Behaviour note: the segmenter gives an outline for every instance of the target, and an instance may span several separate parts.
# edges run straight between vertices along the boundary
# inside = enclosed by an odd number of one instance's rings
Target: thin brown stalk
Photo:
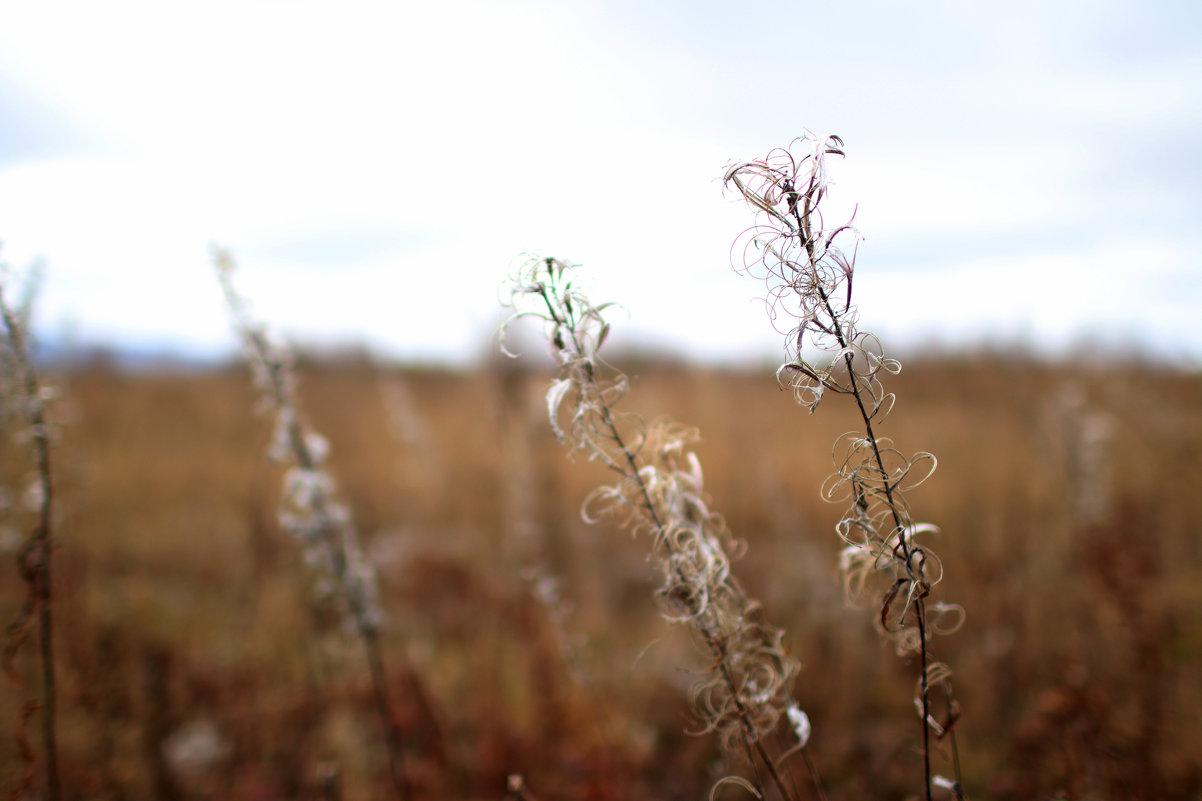
[[[403,759],[404,747],[402,733],[390,711],[392,707],[389,697],[386,672],[378,632],[371,629],[361,629],[361,635],[370,669],[375,705],[380,717],[385,734],[391,778],[397,797],[403,801],[411,796],[411,791],[405,771]]]
[[[52,556],[54,545],[52,523],[53,486],[48,425],[45,415],[43,394],[21,324],[15,312],[5,301],[0,286],[0,307],[14,360],[20,374],[21,385],[18,390],[25,408],[35,462],[39,502],[35,527],[22,553],[27,561],[22,567],[22,573],[30,584],[33,601],[38,613],[38,630],[42,692],[41,708],[43,756],[47,798],[51,801],[60,801],[62,794],[59,772],[56,723],[57,709],[57,692],[55,670],[53,611]]]
[[[865,428],[866,439],[870,442],[876,466],[884,480],[884,495],[898,534],[898,541],[911,580],[923,583],[913,567],[914,547],[910,541],[888,477],[889,473],[880,450],[879,442],[872,426],[872,416],[865,406],[861,392],[860,382],[854,369],[852,353],[847,348],[848,344],[838,317],[835,313],[825,290],[818,286],[821,299],[833,323],[832,328],[839,344],[844,351],[844,358],[851,381],[851,391]],[[920,722],[922,733],[922,750],[924,774],[924,793],[927,801],[931,800],[932,778],[930,751],[930,725],[927,630],[924,598],[921,593],[914,601],[915,615],[919,638],[920,669],[922,718]],[[811,242],[806,245],[813,260],[813,246]],[[809,230],[807,217],[805,231]]]

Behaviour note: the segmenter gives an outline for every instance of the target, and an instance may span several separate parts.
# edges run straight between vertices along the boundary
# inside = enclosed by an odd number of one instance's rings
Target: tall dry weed
[[[928,543],[938,528],[913,520],[906,494],[934,473],[936,457],[923,451],[908,456],[878,431],[896,401],[882,379],[900,371],[901,362],[886,356],[878,337],[859,328],[859,313],[851,298],[856,256],[841,249],[842,240],[858,237],[850,223],[827,226],[822,213],[829,186],[827,157],[843,155],[841,138],[806,136],[794,143],[799,152],[779,148],[763,159],[730,165],[723,178],[755,212],[758,221],[745,233],[741,268],[767,281],[769,318],[786,322],[786,361],[776,373],[802,406],[813,413],[827,394],[848,396],[854,403],[862,426],[837,438],[834,449],[835,472],[821,486],[824,499],[848,505],[835,529],[844,543],[839,563],[849,601],[875,598],[875,623],[902,657],[916,656],[920,662],[914,701],[920,723],[924,797],[938,784],[963,799],[955,726],[960,716],[949,665],[935,657],[932,637],[957,630],[964,620],[963,608],[931,594],[943,577],[943,565]],[[560,372],[547,391],[547,413],[555,435],[574,451],[582,451],[620,475],[617,483],[597,489],[585,502],[584,517],[615,516],[634,531],[649,534],[660,583],[656,598],[668,623],[689,625],[714,665],[693,689],[694,701],[708,731],[719,732],[726,753],[743,753],[756,771],[755,781],[744,785],[761,798],[770,785],[784,799],[793,793],[764,744],[782,717],[788,716],[820,796],[823,788],[804,748],[810,736],[810,723],[789,695],[798,666],[782,647],[783,631],[767,624],[759,604],[745,593],[731,571],[731,561],[743,548],[708,504],[700,463],[691,447],[697,433],[668,421],[648,423],[617,411],[629,381],[599,356],[610,329],[604,313],[611,304],[593,304],[572,282],[571,265],[553,258],[532,257],[513,283],[511,320],[529,316],[541,320]],[[950,745],[953,780],[933,774],[931,736]]]
[[[229,252],[214,248],[214,263],[229,309],[263,399],[275,413],[275,430],[270,452],[272,459],[290,465],[284,477],[284,501],[279,517],[284,528],[296,539],[316,578],[313,588],[318,601],[332,603],[346,628],[356,634],[362,643],[371,673],[375,703],[383,727],[394,791],[402,801],[412,794],[405,767],[403,736],[392,714],[380,635],[382,620],[375,570],[362,552],[350,510],[339,497],[332,474],[327,470],[328,442],[302,421],[296,400],[295,381],[290,350],[273,342],[264,326],[254,320],[245,301],[233,285],[234,262]]]
[[[878,431],[895,404],[895,396],[885,390],[882,379],[901,371],[900,361],[886,356],[879,338],[861,327],[852,292],[858,234],[849,222],[827,225],[822,208],[830,187],[827,157],[845,155],[839,136],[806,136],[794,142],[793,149],[775,149],[763,159],[732,164],[725,172],[725,184],[739,194],[756,215],[757,222],[743,234],[740,269],[766,282],[769,317],[777,325],[784,324],[786,360],[777,377],[792,390],[798,403],[813,413],[828,393],[847,397],[854,403],[863,427],[839,436],[832,451],[836,470],[821,487],[825,500],[849,504],[836,529],[845,544],[839,562],[850,598],[876,597],[876,621],[880,631],[892,641],[899,656],[918,656],[920,663],[915,702],[921,724],[925,798],[930,799],[933,783],[948,785],[958,798],[963,796],[954,726],[961,712],[953,694],[951,667],[935,658],[932,636],[953,632],[963,623],[964,609],[931,595],[943,576],[942,564],[927,542],[939,529],[912,518],[906,493],[924,482],[935,470],[935,456],[921,451],[908,456]],[[931,775],[931,735],[950,743],[955,780],[950,781]],[[933,690],[941,691],[942,709],[937,712]],[[841,245],[848,238],[854,242],[850,254]]]
[[[17,548],[18,571],[27,588],[26,598],[5,632],[2,659],[3,668],[19,687],[23,684],[15,662],[23,646],[36,630],[39,662],[40,698],[27,700],[22,706],[14,736],[26,768],[10,790],[14,798],[32,789],[36,758],[26,730],[28,720],[40,713],[46,798],[56,801],[62,797],[59,769],[57,721],[58,697],[54,637],[54,599],[51,558],[56,547],[53,516],[54,483],[51,465],[51,431],[45,406],[53,394],[39,379],[28,338],[31,302],[11,306],[4,296],[4,269],[0,264],[0,315],[3,319],[5,337],[0,344],[0,362],[4,363],[6,380],[1,405],[12,407],[19,437],[30,449],[33,462],[33,477],[24,494],[36,517],[29,535]]]
[[[630,380],[599,355],[611,328],[603,313],[613,304],[595,304],[574,284],[572,266],[555,258],[530,257],[514,280],[510,305],[514,312],[501,330],[525,316],[541,320],[559,371],[546,393],[548,419],[555,436],[573,452],[582,452],[617,474],[617,482],[597,488],[586,500],[581,514],[590,522],[611,516],[635,534],[650,537],[651,559],[659,578],[654,598],[666,623],[689,627],[710,665],[692,687],[692,698],[705,732],[716,732],[728,757],[744,758],[754,771],[753,780],[731,775],[718,782],[739,784],[762,798],[770,786],[785,800],[797,795],[781,766],[794,750],[804,754],[818,796],[824,796],[815,768],[805,752],[810,733],[810,721],[791,698],[791,684],[799,665],[783,645],[783,631],[768,622],[760,603],[746,593],[730,566],[745,547],[728,529],[723,518],[709,507],[701,465],[693,449],[698,432],[665,419],[649,423],[618,409]],[[797,745],[782,754],[773,754],[768,741],[785,717],[794,731]]]

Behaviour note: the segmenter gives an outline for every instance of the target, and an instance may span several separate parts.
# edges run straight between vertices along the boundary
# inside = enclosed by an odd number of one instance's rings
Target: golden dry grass
[[[663,628],[651,604],[645,544],[612,527],[580,522],[579,502],[606,474],[597,464],[569,461],[542,419],[545,375],[516,372],[512,363],[467,373],[386,369],[354,359],[301,365],[301,402],[307,418],[332,444],[331,466],[379,572],[397,720],[417,738],[412,768],[422,798],[501,798],[508,774],[521,773],[538,798],[703,798],[718,769],[712,741],[687,735],[690,644]],[[967,607],[968,624],[933,647],[956,671],[965,780],[971,798],[1194,798],[1202,789],[1202,684],[1202,379],[1133,365],[1074,367],[985,355],[910,364],[888,384],[900,400],[883,429],[904,451],[931,450],[941,462],[933,479],[910,495],[916,517],[942,528],[936,547],[947,569],[942,595]],[[197,373],[126,374],[96,367],[57,376],[59,547],[56,556],[63,779],[74,798],[319,798],[331,771],[347,800],[387,795],[386,763],[361,652],[310,598],[297,552],[275,524],[280,470],[264,458],[270,432],[243,368]],[[895,658],[873,630],[871,611],[846,608],[837,581],[834,525],[842,510],[818,499],[835,437],[855,423],[836,398],[810,417],[778,390],[770,370],[743,373],[645,364],[628,366],[636,381],[625,408],[697,426],[712,504],[750,548],[735,568],[804,664],[795,694],[815,725],[812,750],[834,798],[905,798],[918,787],[917,720],[910,700],[917,668]],[[560,628],[520,576],[532,564],[559,576],[572,612]],[[1110,435],[1084,478],[1070,456],[1083,420],[1106,422]],[[13,558],[0,561],[0,613],[10,620],[22,598]],[[28,467],[19,448],[7,445],[0,455],[3,484],[20,488]],[[0,696],[0,730],[14,729],[21,693],[10,684]],[[19,768],[14,747],[0,746],[0,776]],[[1095,514],[1073,510],[1090,491]],[[28,654],[18,663],[36,687]]]

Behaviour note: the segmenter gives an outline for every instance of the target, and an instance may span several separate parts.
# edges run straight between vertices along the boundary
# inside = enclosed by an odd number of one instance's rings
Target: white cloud
[[[203,344],[232,342],[207,263],[207,244],[217,240],[240,256],[246,288],[269,319],[308,336],[362,336],[400,351],[467,355],[496,317],[496,287],[516,254],[533,248],[587,264],[601,297],[623,301],[633,315],[627,330],[701,354],[776,347],[753,301],[760,288],[729,276],[729,244],[751,218],[722,194],[717,178],[726,160],[759,156],[810,126],[845,133],[850,158],[835,166],[830,220],[859,206],[856,222],[868,237],[867,266],[881,273],[856,291],[904,292],[933,275],[909,270],[916,261],[951,268],[973,253],[972,271],[937,275],[939,286],[958,286],[959,332],[975,325],[1046,325],[1041,293],[1019,293],[973,307],[978,275],[996,281],[1016,268],[1044,271],[1072,308],[1071,325],[1106,325],[1104,298],[1063,283],[1085,279],[1115,241],[1151,234],[1180,261],[1194,244],[1184,221],[1200,197],[1172,161],[1200,156],[1189,131],[1199,118],[1199,47],[1182,45],[1163,57],[1146,47],[1113,69],[1099,54],[1136,19],[1131,4],[919,4],[911,8],[876,2],[805,9],[786,3],[656,5],[453,0],[443,3],[222,2],[193,7],[129,1],[106,4],[24,4],[8,12],[0,33],[0,61],[96,142],[88,157],[12,165],[0,173],[0,216],[6,259],[18,265],[41,253],[50,262],[41,315],[52,327],[73,318],[84,335]],[[1186,259],[1171,278],[1183,287],[1162,303],[1197,292],[1198,270]],[[1141,150],[1176,141],[1173,159],[1140,159]]]

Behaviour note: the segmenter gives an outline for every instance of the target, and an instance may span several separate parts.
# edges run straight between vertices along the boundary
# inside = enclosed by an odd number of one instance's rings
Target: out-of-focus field
[[[687,689],[704,664],[683,633],[666,629],[654,612],[646,543],[606,523],[586,526],[578,513],[585,494],[609,477],[599,464],[570,460],[545,425],[545,374],[518,372],[512,362],[468,373],[403,371],[348,359],[300,366],[304,417],[331,442],[331,466],[377,572],[387,616],[384,645],[397,722],[410,737],[408,763],[418,798],[502,798],[512,773],[539,799],[700,799],[724,772],[713,738],[693,736]],[[946,570],[936,594],[967,609],[964,629],[933,644],[954,670],[964,716],[957,728],[967,791],[972,798],[1198,798],[1202,781],[1202,377],[1132,366],[1074,367],[984,355],[953,361],[912,361],[888,385],[899,401],[881,430],[903,451],[930,450],[940,459],[937,474],[910,496],[915,517],[943,529],[932,543]],[[96,365],[55,376],[58,548],[55,554],[62,773],[69,799],[363,799],[388,797],[387,764],[361,644],[315,603],[297,550],[275,522],[282,470],[265,458],[271,431],[245,369],[129,375]],[[896,657],[873,628],[873,610],[846,608],[837,574],[839,509],[818,498],[836,436],[855,425],[849,403],[832,396],[810,417],[777,388],[771,369],[740,373],[647,364],[629,365],[635,385],[623,408],[696,426],[712,503],[749,547],[735,568],[803,665],[794,695],[813,721],[811,751],[833,799],[904,799],[920,790],[919,723],[911,701],[918,667]],[[11,621],[24,597],[13,554],[26,523],[19,499],[31,465],[6,431],[0,477],[13,503],[0,516],[0,614]],[[37,689],[33,642],[16,660],[25,691],[0,675],[0,776],[15,777],[22,768],[13,739],[23,698]],[[536,600],[534,574],[557,576],[561,605]],[[805,795],[803,764],[789,762]]]

